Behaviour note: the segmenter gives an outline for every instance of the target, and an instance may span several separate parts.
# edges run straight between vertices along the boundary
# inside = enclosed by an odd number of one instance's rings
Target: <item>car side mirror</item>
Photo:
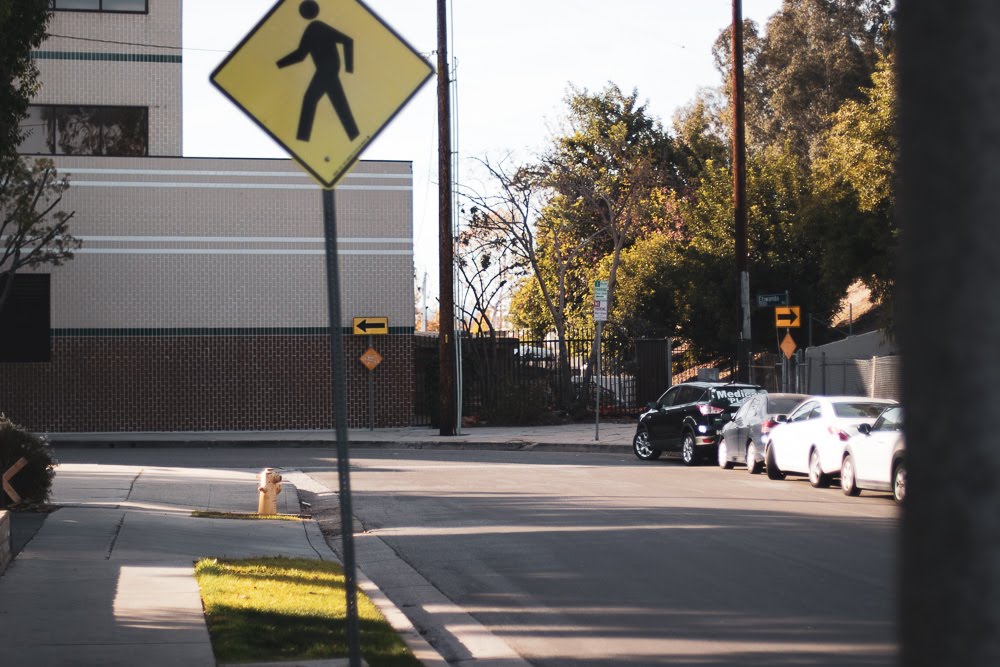
[[[788,415],[782,414],[780,414],[775,416],[774,421],[780,423],[787,423],[789,420]]]
[[[654,402],[651,402],[647,403],[647,409],[650,410],[654,410],[658,409],[658,403]]]
[[[859,425],[858,430],[861,433],[867,436],[870,436],[872,429],[872,425],[867,423],[863,423]]]

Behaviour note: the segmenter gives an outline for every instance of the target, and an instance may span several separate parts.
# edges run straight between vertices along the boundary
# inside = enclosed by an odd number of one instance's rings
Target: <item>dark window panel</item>
[[[96,11],[100,9],[100,0],[55,0],[54,8],[58,10],[89,10]]]
[[[130,12],[143,13],[147,12],[147,4],[146,0],[103,0],[102,7],[103,11],[116,12]]]
[[[68,155],[102,155],[102,146],[100,124],[98,118],[99,109],[95,107],[71,106],[56,107],[56,153]]]
[[[102,110],[102,124],[104,135],[104,154],[110,156],[146,156],[148,147],[147,136],[148,121],[146,108],[117,108],[109,107]]]
[[[28,116],[21,121],[20,127],[26,134],[18,148],[18,153],[29,154],[52,154],[54,150],[53,111],[52,107],[30,106],[28,110]]]
[[[0,362],[28,363],[33,362],[49,362],[51,358],[50,304],[51,298],[49,274],[17,274],[14,278],[12,289],[0,313]],[[2,290],[7,277],[0,277],[0,290]]]

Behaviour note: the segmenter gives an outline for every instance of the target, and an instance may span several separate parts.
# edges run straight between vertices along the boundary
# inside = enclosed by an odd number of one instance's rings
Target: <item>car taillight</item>
[[[768,420],[761,423],[761,433],[764,434],[769,433],[770,430],[781,423],[773,420]]]
[[[835,426],[829,426],[828,428],[829,432],[843,442],[847,442],[850,438],[850,435],[845,431]]]
[[[723,408],[710,405],[711,404],[701,404],[697,406],[699,410],[702,415],[707,415],[720,414],[724,411]]]

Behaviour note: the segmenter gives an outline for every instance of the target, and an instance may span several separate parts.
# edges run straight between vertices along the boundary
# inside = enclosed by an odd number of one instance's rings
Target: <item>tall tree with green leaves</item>
[[[762,36],[750,21],[746,27],[746,116],[748,143],[753,147],[788,145],[793,154],[808,163],[815,142],[830,125],[830,117],[846,100],[861,100],[861,91],[869,81],[879,57],[891,40],[892,29],[891,0],[784,0],[782,8],[769,19]],[[714,49],[717,66],[727,75],[730,68],[729,29],[718,38]]]
[[[609,255],[608,275],[592,277],[607,279],[609,308],[613,310],[617,283],[617,274],[623,250],[640,237],[646,223],[657,216],[664,189],[678,186],[673,144],[658,122],[639,101],[636,90],[627,95],[612,83],[597,93],[572,89],[566,100],[568,111],[563,130],[543,157],[542,166],[545,181],[561,200],[561,213],[577,230],[578,238],[595,237],[593,264]],[[595,333],[594,354],[599,346]]]
[[[895,169],[898,155],[894,57],[890,54],[880,60],[869,87],[862,89],[862,99],[847,101],[833,116],[833,124],[818,144],[812,172],[815,205],[810,217],[815,238],[826,250],[822,269],[829,280],[842,283],[860,280],[868,286],[877,301],[888,303],[895,276],[895,250],[898,234],[895,218]]]

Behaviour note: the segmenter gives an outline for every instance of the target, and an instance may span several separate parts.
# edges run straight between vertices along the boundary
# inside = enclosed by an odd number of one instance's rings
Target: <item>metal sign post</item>
[[[600,397],[602,385],[601,370],[601,354],[603,325],[608,316],[608,281],[596,280],[594,284],[594,318],[596,326],[595,348],[595,366],[596,374],[595,397],[595,441],[599,441],[600,407]]]
[[[343,562],[345,577],[345,588],[347,612],[347,635],[350,654],[350,667],[360,667],[360,644],[357,599],[356,567],[353,534],[353,513],[350,486],[349,451],[347,427],[346,376],[342,338],[335,206],[334,189],[324,189],[323,194],[323,211],[325,242],[332,380],[331,388],[334,406],[334,420],[337,444],[337,455],[339,478]]]

